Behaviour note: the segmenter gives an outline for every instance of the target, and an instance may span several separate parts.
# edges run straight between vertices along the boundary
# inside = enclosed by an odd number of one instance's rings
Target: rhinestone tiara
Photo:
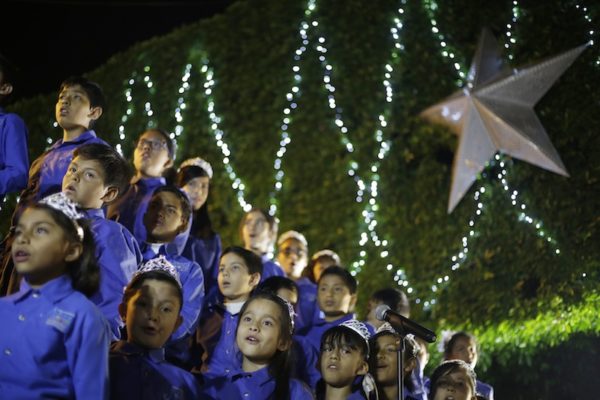
[[[186,160],[182,162],[178,170],[179,171],[186,167],[194,166],[202,168],[207,174],[210,180],[213,176],[213,170],[211,165],[205,160],[199,157],[194,157],[196,158],[191,158]]]
[[[164,255],[160,255],[157,257],[149,260],[142,264],[139,269],[135,272],[134,277],[142,274],[154,271],[161,271],[168,274],[174,278],[180,288],[183,289],[181,283],[179,274],[176,268],[166,259]]]
[[[297,240],[301,243],[306,247],[308,246],[307,240],[306,239],[304,235],[294,230],[290,230],[281,234],[278,239],[277,244],[279,246],[281,246],[285,241],[289,239],[293,239]]]
[[[364,323],[354,319],[351,319],[340,324],[340,326],[344,326],[351,329],[356,332],[368,343],[368,341],[370,337],[370,333],[367,327]]]
[[[67,197],[65,193],[60,192],[48,196],[40,200],[39,203],[47,205],[56,210],[62,213],[70,219],[73,223],[78,236],[80,240],[83,240],[84,234],[83,228],[77,223],[78,218],[79,219],[85,218],[85,216],[77,210],[77,204]]]

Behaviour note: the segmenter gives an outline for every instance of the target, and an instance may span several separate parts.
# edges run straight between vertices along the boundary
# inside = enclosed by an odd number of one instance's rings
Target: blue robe
[[[240,400],[244,399],[263,400],[271,399],[275,386],[275,379],[268,374],[268,366],[251,373],[245,372],[239,367],[225,376],[208,378],[206,379],[203,389],[204,398],[210,399],[227,400]],[[297,400],[312,400],[314,398],[309,388],[301,382],[292,378],[289,382],[289,387],[290,399]]]
[[[2,202],[6,194],[19,191],[25,188],[27,184],[29,167],[28,144],[28,130],[23,120],[17,114],[5,112],[0,106],[0,203]]]
[[[165,353],[164,348],[148,350],[134,344],[123,341],[112,343],[109,356],[110,374],[110,400],[140,400],[187,399],[192,400],[199,399],[200,387],[195,377],[190,373],[169,363],[165,359]]]
[[[165,178],[159,177],[157,178],[147,178],[143,179],[135,178],[131,181],[131,185],[126,193],[108,207],[107,218],[119,222],[131,232],[139,243],[144,242],[147,237],[143,219],[153,194],[156,189],[166,184]]]
[[[22,281],[20,291],[12,295],[0,299],[0,321],[2,321],[2,332],[0,336],[0,348],[2,352],[2,358],[0,370],[0,399],[26,399],[56,398],[73,399],[105,399],[108,395],[108,349],[110,338],[110,329],[100,310],[81,293],[73,289],[70,278],[64,274],[35,289],[31,288],[26,280]]]
[[[122,300],[124,290],[143,259],[138,243],[130,232],[119,223],[105,219],[103,209],[90,209],[83,211],[89,220],[94,237],[96,248],[95,254],[100,268],[100,287],[98,292],[89,299],[98,306],[110,324],[114,339],[120,339],[120,329],[123,325],[121,318],[118,311],[118,307]]]

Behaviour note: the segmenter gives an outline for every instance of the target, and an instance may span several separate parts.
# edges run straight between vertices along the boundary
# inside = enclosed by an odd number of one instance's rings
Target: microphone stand
[[[405,351],[405,345],[404,334],[397,332],[401,335],[400,344],[397,349],[397,362],[398,374],[397,378],[398,390],[398,400],[404,400],[404,368],[403,355]]]

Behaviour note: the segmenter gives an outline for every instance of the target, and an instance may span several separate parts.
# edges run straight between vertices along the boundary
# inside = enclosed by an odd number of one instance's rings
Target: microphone
[[[435,333],[392,310],[388,305],[380,304],[375,309],[376,318],[381,321],[386,321],[390,323],[396,331],[402,335],[408,334],[412,334],[424,340],[429,343],[432,343],[436,341],[436,337]]]

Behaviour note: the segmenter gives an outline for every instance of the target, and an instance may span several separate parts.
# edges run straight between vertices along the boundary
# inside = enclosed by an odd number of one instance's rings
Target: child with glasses
[[[138,139],[134,153],[134,166],[136,171],[128,191],[119,199],[108,207],[107,217],[120,223],[133,233],[140,244],[146,240],[146,230],[143,222],[143,218],[154,190],[166,184],[163,174],[167,168],[172,167],[175,156],[175,145],[167,132],[157,128],[152,128],[145,131]]]

